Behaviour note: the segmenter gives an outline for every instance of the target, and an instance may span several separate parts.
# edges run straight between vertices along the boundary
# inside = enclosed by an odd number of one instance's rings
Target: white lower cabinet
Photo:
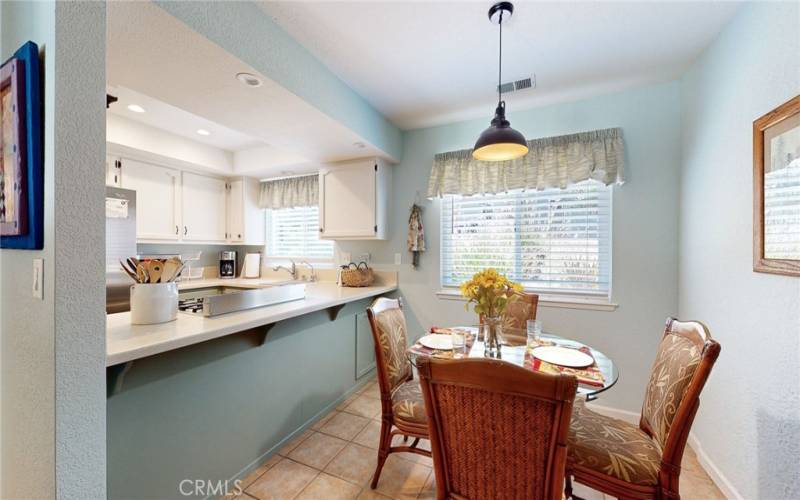
[[[136,190],[136,218],[137,240],[152,240],[175,241],[181,239],[180,228],[181,223],[178,214],[178,199],[180,183],[180,171],[135,160],[121,159],[121,188]]]
[[[201,242],[226,242],[227,207],[226,188],[226,181],[221,178],[207,176],[187,172],[183,172],[182,193],[181,192],[182,220],[183,226],[181,236],[184,241]]]

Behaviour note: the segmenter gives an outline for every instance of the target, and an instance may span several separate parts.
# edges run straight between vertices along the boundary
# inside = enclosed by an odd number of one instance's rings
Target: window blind
[[[572,293],[608,295],[610,290],[610,240],[611,188],[593,180],[586,180],[563,189],[531,190],[479,196],[446,196],[442,202],[442,224],[441,281],[443,286],[457,286],[481,269],[492,267],[524,285],[526,289],[551,293]]]
[[[334,251],[333,242],[319,239],[319,207],[315,205],[302,207],[267,210],[267,216],[268,252],[271,257],[289,257],[313,259],[332,259]]]

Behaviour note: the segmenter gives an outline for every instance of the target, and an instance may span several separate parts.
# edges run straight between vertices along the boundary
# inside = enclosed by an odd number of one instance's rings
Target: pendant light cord
[[[499,53],[498,76],[498,107],[502,99],[501,93],[502,71],[502,26],[504,10],[500,10],[499,19]]]

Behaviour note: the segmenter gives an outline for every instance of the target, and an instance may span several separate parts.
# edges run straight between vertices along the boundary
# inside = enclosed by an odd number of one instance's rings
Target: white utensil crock
[[[130,297],[131,320],[132,324],[152,324],[168,322],[176,319],[178,310],[178,290],[176,282],[168,283],[141,283],[131,286]]]

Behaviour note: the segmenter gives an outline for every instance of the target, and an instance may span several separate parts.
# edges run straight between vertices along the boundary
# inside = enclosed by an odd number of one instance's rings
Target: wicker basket
[[[361,262],[357,265],[351,262],[348,266],[342,266],[341,277],[342,286],[349,287],[362,287],[371,286],[374,281],[374,275],[372,270],[365,262]]]

